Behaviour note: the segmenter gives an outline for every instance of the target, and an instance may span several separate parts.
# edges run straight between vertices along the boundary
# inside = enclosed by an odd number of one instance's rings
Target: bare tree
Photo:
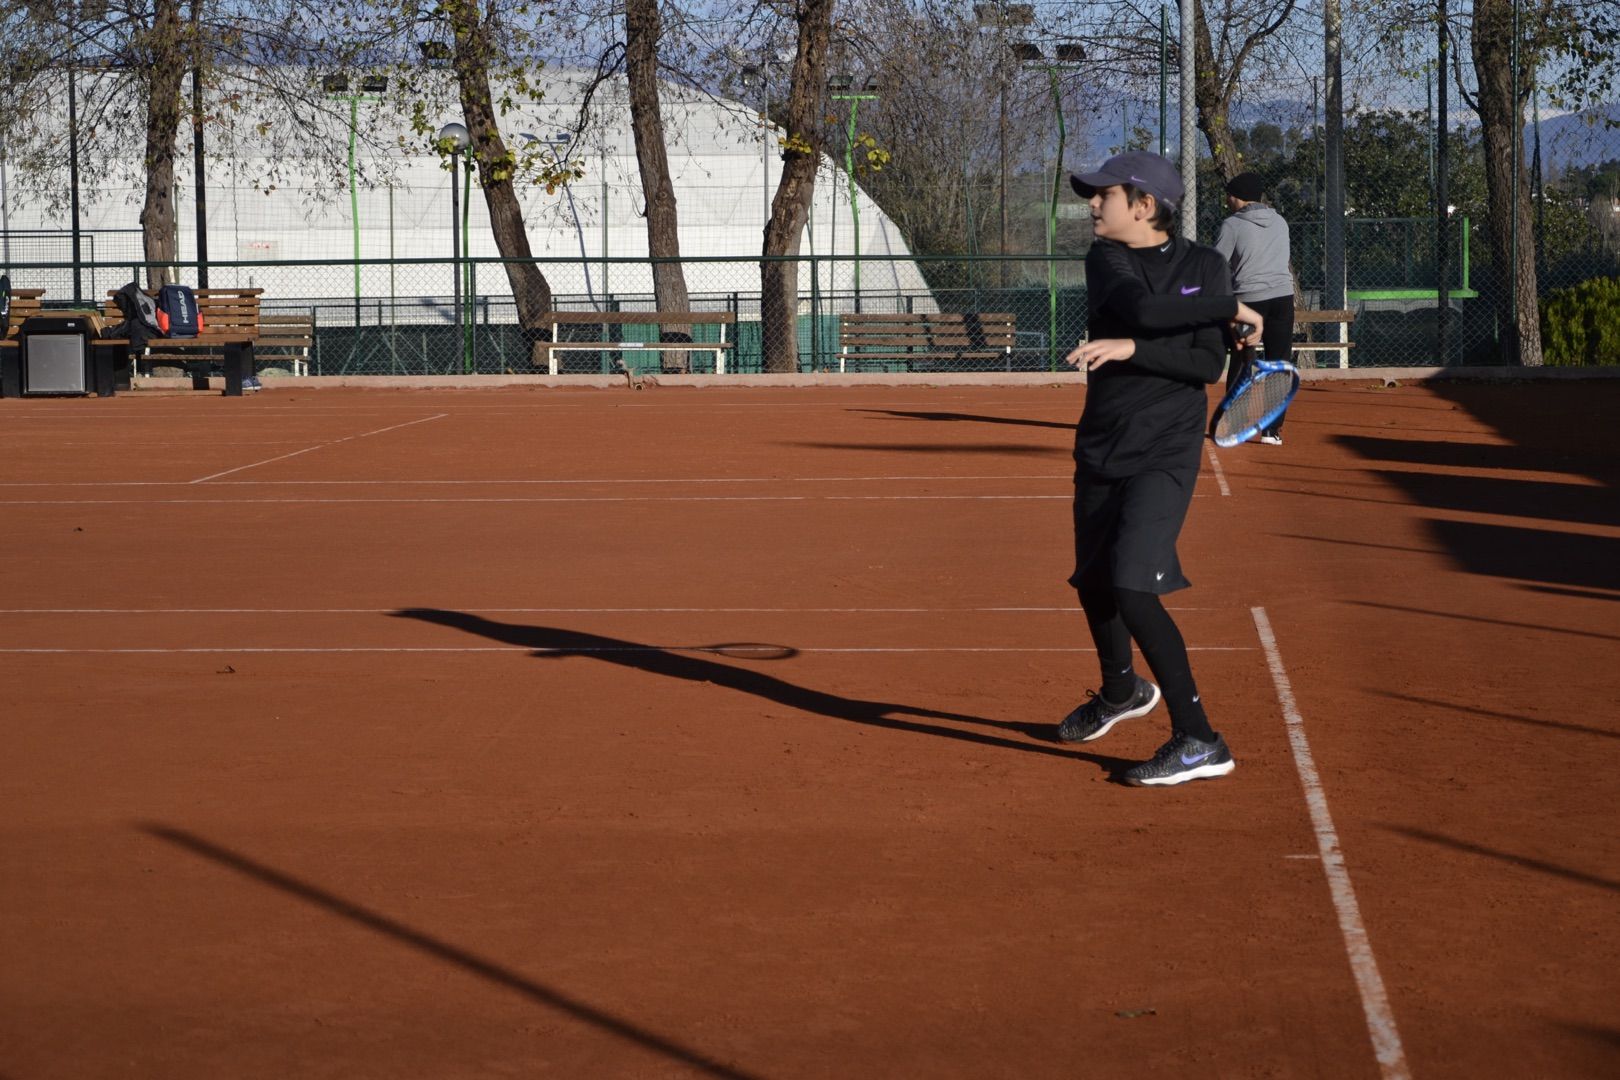
[[[1195,20],[1194,84],[1198,127],[1204,135],[1221,178],[1228,180],[1243,170],[1242,158],[1232,137],[1230,112],[1246,66],[1265,42],[1283,28],[1295,6],[1295,0],[1219,0],[1217,31],[1212,35],[1203,0],[1194,0]]]
[[[656,304],[659,311],[684,312],[690,309],[687,285],[680,257],[677,205],[666,149],[666,140],[658,89],[659,43],[662,30],[657,0],[625,0],[626,45],[625,54],[632,127],[645,200],[648,237]],[[671,355],[684,358],[685,354],[678,352]]]
[[[496,99],[491,89],[491,66],[514,59],[498,47],[496,22],[479,7],[479,0],[439,0],[438,7],[451,40],[452,65],[470,142],[470,162],[476,170],[489,215],[493,237],[502,256],[522,327],[535,334],[552,308],[552,294],[548,281],[533,260],[521,207],[513,183],[518,163],[500,133]]]
[[[761,273],[761,307],[763,366],[767,374],[798,371],[799,360],[796,325],[798,301],[798,265],[796,259],[808,216],[823,145],[821,107],[826,76],[834,0],[801,0],[781,7],[789,9],[797,30],[784,123],[783,166],[763,238]]]
[[[1453,70],[1442,75],[1453,79],[1468,106],[1479,115],[1484,152],[1492,263],[1498,275],[1497,310],[1509,361],[1527,366],[1543,364],[1535,255],[1534,212],[1522,138],[1526,105],[1539,81],[1547,88],[1554,103],[1570,111],[1612,100],[1620,57],[1613,44],[1620,39],[1620,4],[1613,0],[1530,0],[1519,6],[1517,21],[1513,0],[1474,0],[1471,10],[1457,15],[1443,31],[1454,39],[1467,36],[1468,48],[1454,50]],[[1384,6],[1381,37],[1385,47],[1399,57],[1413,33],[1433,34],[1434,9],[1421,0],[1397,0]],[[1471,57],[1474,77],[1471,89],[1464,65],[1464,53]]]

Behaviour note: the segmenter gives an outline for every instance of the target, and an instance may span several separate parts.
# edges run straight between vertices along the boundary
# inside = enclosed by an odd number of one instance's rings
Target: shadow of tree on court
[[[921,411],[878,409],[856,409],[855,412],[905,419],[940,422],[965,422],[1050,428],[1073,432],[1076,426],[1075,422],[1044,421],[1017,417],[1006,417],[939,411]]]
[[[1561,866],[1541,859],[1504,852],[1467,841],[1421,829],[1395,825],[1385,825],[1384,828],[1391,832],[1428,843],[1447,847],[1466,853],[1492,859],[1578,883],[1614,892],[1620,892],[1620,881]]]
[[[719,662],[693,654],[678,646],[658,646],[563,628],[506,623],[459,611],[403,608],[392,615],[449,627],[502,643],[533,650],[541,658],[585,657],[684,681],[718,685],[801,711],[879,728],[947,738],[1012,751],[1086,760],[1116,775],[1136,762],[903,718],[939,720],[1018,733],[1044,743],[1055,742],[1055,725],[998,720],[904,704],[846,697],[802,686],[756,670]],[[691,647],[691,652],[712,653],[722,646]]]
[[[137,826],[142,832],[260,882],[507,989],[571,1017],[709,1075],[734,1080],[750,1080],[751,1075],[708,1058],[695,1051],[536,982],[504,966],[457,947],[365,907],[181,829],[155,823],[142,823]]]
[[[1454,437],[1443,439],[1402,438],[1399,428],[1385,437],[1340,433],[1333,440],[1365,461],[1416,467],[1373,473],[1411,504],[1431,509],[1546,522],[1529,526],[1510,521],[1461,521],[1437,518],[1425,522],[1434,539],[1463,572],[1519,580],[1524,588],[1589,599],[1605,599],[1620,589],[1620,570],[1616,569],[1620,544],[1608,537],[1558,527],[1620,526],[1620,426],[1613,423],[1614,408],[1620,407],[1620,387],[1609,383],[1509,385],[1443,381],[1431,385],[1445,412],[1464,411],[1491,433],[1467,441]],[[1476,476],[1431,471],[1435,468],[1551,473],[1584,478],[1587,482],[1502,476]]]

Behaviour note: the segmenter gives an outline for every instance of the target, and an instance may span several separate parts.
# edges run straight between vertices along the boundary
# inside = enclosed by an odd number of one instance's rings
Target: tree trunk
[[[153,25],[146,38],[145,56],[147,88],[145,163],[146,193],[139,221],[142,227],[144,256],[149,263],[167,263],[178,259],[178,228],[174,195],[176,150],[181,110],[181,84],[188,65],[184,25],[180,17],[180,0],[156,0]],[[157,288],[174,280],[174,270],[168,266],[148,266],[148,288]]]
[[[658,50],[661,29],[657,0],[626,0],[626,59],[632,126],[646,207],[646,217],[656,305],[658,311],[685,312],[690,310],[688,291],[680,256],[677,203],[667,157],[657,82]],[[666,353],[665,370],[687,370],[688,353],[677,351]]]
[[[1534,69],[1528,46],[1522,42],[1520,87],[1514,87],[1512,75],[1513,7],[1511,0],[1475,0],[1472,41],[1473,57],[1478,86],[1477,99],[1484,144],[1493,265],[1498,269],[1498,319],[1503,328],[1503,349],[1506,362],[1530,366],[1542,366],[1531,194],[1528,176],[1523,164],[1522,144],[1515,159],[1515,131],[1522,131],[1523,121],[1520,90],[1527,82],[1524,73]],[[1509,280],[1515,263],[1517,267],[1517,311]],[[1517,178],[1517,200],[1513,195]]]
[[[820,104],[825,80],[833,0],[806,0],[798,7],[798,39],[785,120],[788,141],[783,152],[784,165],[764,233],[761,270],[761,300],[763,369],[768,373],[794,373],[799,367],[797,332],[798,266],[796,259],[814,191],[816,174],[821,157]]]
[[[1230,90],[1223,84],[1222,73],[1216,65],[1210,32],[1205,19],[1202,2],[1195,4],[1195,84],[1194,93],[1198,126],[1210,148],[1215,166],[1225,182],[1242,171],[1241,159],[1230,129]]]
[[[522,211],[512,180],[517,161],[502,139],[489,81],[489,62],[492,51],[477,0],[446,0],[442,7],[450,21],[455,44],[453,62],[464,119],[470,135],[469,163],[476,166],[478,181],[486,201],[493,237],[503,260],[520,322],[528,337],[538,340],[545,317],[553,308],[550,284],[533,261]]]

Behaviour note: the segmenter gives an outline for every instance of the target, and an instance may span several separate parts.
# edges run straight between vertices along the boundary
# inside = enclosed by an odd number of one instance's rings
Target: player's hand
[[[1083,342],[1067,355],[1066,362],[1073,366],[1084,366],[1087,371],[1094,371],[1111,361],[1126,361],[1134,355],[1135,343],[1133,339],[1095,339],[1090,341]]]
[[[1234,336],[1240,346],[1247,347],[1258,345],[1261,341],[1264,324],[1264,319],[1255,309],[1239,301],[1237,313],[1232,323]]]

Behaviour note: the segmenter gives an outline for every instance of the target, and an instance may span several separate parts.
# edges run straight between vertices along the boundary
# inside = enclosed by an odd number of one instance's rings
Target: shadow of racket
[[[737,642],[673,648],[679,651],[706,653],[743,660],[779,660],[792,658],[799,654],[799,649],[789,646],[765,643]]]

